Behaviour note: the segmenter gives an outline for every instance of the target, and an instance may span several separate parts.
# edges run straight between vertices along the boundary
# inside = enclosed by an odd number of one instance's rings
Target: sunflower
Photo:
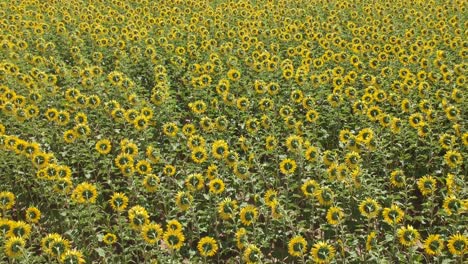
[[[150,163],[146,160],[139,160],[135,165],[136,171],[141,175],[151,174],[152,170],[152,167]]]
[[[206,143],[205,139],[202,136],[198,135],[191,135],[188,139],[187,141],[187,145],[192,151],[196,148],[204,148]]]
[[[171,122],[163,125],[163,132],[166,136],[171,137],[175,137],[177,135],[178,129],[177,125],[175,123]]]
[[[312,246],[311,250],[312,260],[316,263],[321,263],[319,264],[327,263],[331,262],[333,259],[335,255],[335,248],[327,243],[322,241],[317,243],[316,243]]]
[[[182,246],[185,240],[185,236],[183,235],[182,231],[178,230],[174,230],[168,229],[163,235],[163,239],[166,245],[169,249],[179,251]]]
[[[117,236],[115,234],[111,233],[106,233],[103,237],[103,242],[107,245],[112,245],[116,243],[117,241]]]
[[[193,198],[191,194],[187,192],[185,192],[181,191],[183,192],[178,192],[176,195],[176,204],[178,208],[182,211],[187,211],[190,207],[193,201]]]
[[[272,189],[268,189],[265,194],[264,197],[265,204],[270,207],[275,205],[278,201],[277,200],[277,195],[278,195],[277,191],[276,191]]]
[[[248,226],[249,226],[257,220],[258,216],[258,210],[255,206],[251,205],[246,205],[248,206],[243,207],[240,212],[240,218],[243,225]]]
[[[166,225],[166,229],[169,230],[178,231],[182,231],[183,229],[183,227],[181,223],[177,220],[173,219],[173,220],[168,221]]]
[[[331,225],[337,225],[341,223],[342,222],[344,217],[344,213],[342,208],[333,206],[328,209],[326,216],[327,222]]]
[[[122,212],[127,208],[128,204],[128,197],[123,193],[115,192],[109,201],[109,203],[113,210],[117,212]]]
[[[426,196],[431,195],[435,192],[436,188],[436,180],[434,177],[427,175],[423,177],[419,179],[418,178],[417,184],[418,188],[423,195]]]
[[[451,236],[450,237],[447,244],[449,251],[452,255],[456,255],[463,256],[468,252],[468,238],[464,235],[458,233]]]
[[[382,214],[385,222],[390,225],[394,225],[399,223],[403,220],[404,214],[403,210],[400,209],[397,205],[393,204],[390,208],[384,208]]]
[[[243,254],[243,259],[246,263],[247,264],[254,264],[259,263],[262,254],[260,250],[257,246],[250,244],[246,246],[244,251]]]
[[[275,149],[278,143],[276,138],[274,136],[270,135],[265,138],[265,148],[267,151],[271,151]]]
[[[218,212],[223,220],[226,220],[233,219],[234,216],[238,207],[237,205],[237,201],[233,200],[230,199],[230,198],[226,198],[218,204]]]
[[[302,192],[305,197],[312,197],[314,196],[314,192],[318,190],[320,187],[318,183],[314,180],[310,179],[308,180],[302,184],[301,189]]]
[[[2,211],[11,209],[14,206],[15,202],[15,195],[11,192],[3,191],[1,192],[0,193],[0,208]]]
[[[367,235],[366,242],[366,249],[367,251],[371,251],[376,244],[377,243],[376,234],[373,230],[372,232]]]
[[[448,150],[444,156],[444,159],[447,165],[451,168],[455,168],[463,164],[463,161],[462,156],[460,153],[460,152],[453,150]]]
[[[25,213],[26,222],[27,221],[31,223],[38,223],[41,217],[41,213],[39,209],[36,207],[28,207]]]
[[[246,180],[249,176],[249,165],[248,163],[244,161],[240,161],[240,162],[235,163],[233,167],[234,171],[234,174],[240,179]]]
[[[291,159],[285,159],[281,161],[280,166],[280,170],[283,174],[288,175],[290,175],[294,173],[297,167],[295,160]]]
[[[406,181],[405,176],[402,170],[395,170],[390,173],[390,182],[392,186],[400,188],[404,186]]]
[[[163,233],[163,230],[159,224],[152,223],[148,223],[148,224],[143,225],[141,229],[141,235],[146,243],[150,244],[154,244],[158,242],[161,238]]]
[[[176,172],[176,167],[172,165],[168,164],[166,165],[165,165],[163,169],[163,173],[167,176],[174,176]]]
[[[60,235],[56,236],[53,236],[49,243],[48,244],[47,250],[46,252],[50,255],[54,257],[60,258],[62,255],[70,249],[70,241],[61,237]]]
[[[307,121],[311,123],[315,123],[318,119],[319,118],[319,114],[316,110],[312,109],[310,110],[308,110],[305,116]]]
[[[444,242],[440,235],[436,234],[432,234],[428,236],[424,242],[423,247],[425,252],[429,255],[435,256],[441,254],[441,253],[444,248]]]
[[[10,258],[18,258],[24,255],[25,247],[26,243],[24,239],[20,237],[12,236],[5,241],[4,248],[5,255]]]
[[[158,189],[160,181],[159,177],[153,174],[146,174],[144,178],[142,183],[146,191],[151,193],[156,191]]]
[[[114,160],[116,167],[121,168],[128,165],[133,165],[134,161],[133,157],[129,154],[123,153],[121,153],[117,155],[117,156]]]
[[[61,257],[60,259],[61,263],[66,264],[82,264],[86,263],[85,259],[84,259],[83,255],[80,251],[76,250],[67,250]]]
[[[132,122],[134,127],[137,131],[141,131],[145,129],[149,126],[150,121],[148,117],[143,115],[137,115]]]
[[[227,73],[228,78],[232,81],[238,81],[241,77],[241,73],[236,69],[230,69]]]
[[[288,149],[288,151],[293,152],[297,152],[301,150],[302,149],[303,141],[302,137],[295,135],[290,135],[286,140],[286,145]]]
[[[72,197],[74,201],[81,204],[90,203],[95,203],[98,195],[97,191],[97,187],[93,184],[91,184],[87,182],[80,183],[82,184],[77,185],[72,194]]]
[[[218,195],[216,194],[221,194],[225,189],[225,185],[223,181],[221,179],[218,178],[210,180],[209,184],[209,192]]]
[[[345,156],[345,161],[349,168],[356,168],[359,164],[361,161],[361,156],[356,152],[353,151],[348,153]]]
[[[31,226],[28,224],[22,221],[15,221],[11,223],[10,229],[8,235],[8,237],[18,237],[26,239],[30,236],[31,232]]]
[[[217,253],[218,249],[218,245],[215,239],[211,237],[207,236],[201,238],[197,245],[197,248],[201,256],[206,257],[211,257],[215,255]]]
[[[444,211],[445,211],[447,215],[458,215],[462,213],[466,210],[466,207],[467,203],[465,203],[461,200],[453,196],[449,196],[445,198],[443,204]]]
[[[228,148],[228,144],[223,140],[216,140],[212,145],[212,154],[214,158],[219,159],[225,159],[227,156],[229,151]]]
[[[97,142],[96,143],[95,148],[100,154],[105,155],[109,153],[110,153],[111,149],[111,142],[107,139],[102,139]]]
[[[305,159],[310,162],[317,161],[317,160],[319,156],[319,150],[318,148],[313,146],[308,146],[305,152]]]
[[[409,247],[415,245],[417,241],[418,241],[420,236],[418,231],[411,226],[409,224],[408,226],[399,228],[397,231],[397,235],[401,244]]]
[[[198,164],[200,164],[206,161],[208,157],[207,153],[204,147],[197,147],[192,149],[191,156],[192,161]]]
[[[422,117],[421,113],[413,113],[409,118],[409,124],[414,128],[418,128],[421,124],[423,121],[423,115]]]
[[[371,219],[377,217],[381,208],[378,202],[371,198],[367,198],[359,204],[359,210],[362,216],[367,217],[365,218]]]
[[[318,200],[319,204],[323,206],[327,206],[331,205],[334,199],[334,194],[332,190],[328,187],[323,187],[325,188],[320,188],[315,191],[314,194],[315,198]]]
[[[195,174],[189,174],[185,180],[185,185],[189,191],[194,191],[203,189],[204,185],[204,180],[203,175],[199,173],[195,173]]]
[[[288,243],[288,253],[292,256],[296,257],[300,257],[304,255],[307,251],[307,241],[301,236],[294,236]]]
[[[132,229],[137,230],[141,230],[142,226],[149,223],[149,215],[147,211],[144,207],[137,205],[138,206],[134,206],[128,210],[129,221],[132,228]]]

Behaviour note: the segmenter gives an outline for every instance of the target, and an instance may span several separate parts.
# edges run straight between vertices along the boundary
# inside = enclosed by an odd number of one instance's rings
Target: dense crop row
[[[420,263],[463,263],[468,250],[467,211],[467,63],[467,1],[266,0],[247,1],[115,0],[0,1],[0,262],[17,263]]]

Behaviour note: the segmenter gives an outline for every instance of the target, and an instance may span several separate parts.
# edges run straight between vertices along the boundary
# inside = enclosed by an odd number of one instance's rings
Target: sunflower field
[[[467,76],[468,64],[468,1],[460,0],[85,0],[0,0],[0,263],[16,264],[151,263],[468,263],[468,101]]]

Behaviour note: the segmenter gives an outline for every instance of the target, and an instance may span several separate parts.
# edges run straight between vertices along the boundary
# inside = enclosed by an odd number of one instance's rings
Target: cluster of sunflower
[[[47,1],[0,1],[0,197],[0,262],[8,259],[26,263],[103,263],[206,262],[277,263],[390,262],[421,263],[464,262],[468,251],[466,175],[468,141],[466,87],[467,58],[466,1],[436,1],[300,0],[132,1],[100,0]]]

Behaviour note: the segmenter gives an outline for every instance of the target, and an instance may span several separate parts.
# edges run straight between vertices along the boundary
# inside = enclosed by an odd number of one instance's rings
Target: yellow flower
[[[307,243],[305,239],[301,236],[295,236],[289,241],[288,246],[288,252],[291,256],[300,257],[304,255],[307,251]]]
[[[451,236],[448,241],[447,246],[449,250],[449,252],[453,255],[457,255],[461,256],[465,255],[468,251],[468,238],[464,235],[458,233]]]
[[[394,225],[399,223],[403,220],[404,214],[403,210],[400,209],[397,205],[393,204],[390,208],[384,208],[382,214],[385,222],[390,225]]]
[[[117,236],[114,234],[110,233],[106,233],[103,238],[103,242],[107,245],[111,245],[117,242]]]
[[[415,245],[419,238],[420,237],[419,232],[410,225],[406,226],[408,227],[402,227],[397,230],[397,235],[401,244],[405,246],[411,246]]]
[[[209,192],[215,194],[220,194],[225,190],[225,186],[224,182],[221,179],[217,178],[216,179],[210,180],[209,185]]]
[[[41,213],[39,209],[36,207],[30,207],[26,210],[25,215],[26,213],[26,221],[33,223],[38,223],[41,217]]]
[[[218,204],[218,213],[219,213],[221,218],[224,220],[232,219],[234,216],[236,212],[238,206],[237,205],[237,201],[234,200],[234,201],[229,198],[226,198]]]
[[[134,206],[128,210],[129,221],[132,228],[132,229],[137,230],[141,230],[142,226],[149,223],[149,215],[147,211],[144,207],[137,205],[138,206]]]
[[[228,144],[223,140],[216,140],[212,145],[212,154],[214,158],[219,159],[223,159],[227,157],[229,151],[228,148]]]
[[[191,194],[187,192],[178,192],[176,196],[176,204],[178,208],[182,211],[185,211],[189,209],[193,201],[193,198]]]
[[[302,192],[305,197],[312,197],[314,196],[314,192],[321,188],[320,187],[318,183],[314,180],[310,179],[311,180],[308,180],[302,184],[301,189]]]
[[[72,194],[72,197],[75,202],[80,203],[95,203],[98,195],[97,191],[97,187],[93,184],[91,184],[87,182],[80,183],[82,184],[77,185]]]
[[[315,198],[318,200],[319,204],[323,206],[327,206],[331,205],[334,199],[334,194],[330,188],[326,187],[318,189],[314,192],[314,194]]]
[[[373,247],[377,242],[376,238],[376,234],[374,231],[372,232],[367,235],[366,242],[366,249],[367,251],[371,251],[373,248]]]
[[[68,264],[84,264],[85,262],[85,258],[84,260],[83,255],[80,251],[74,250],[67,250],[62,256],[60,259],[61,263]]]
[[[390,181],[392,186],[397,187],[403,187],[405,183],[405,176],[402,170],[395,170],[391,172],[390,177]]]
[[[449,196],[444,199],[443,207],[446,214],[450,216],[450,215],[455,214],[453,215],[458,215],[462,213],[466,210],[466,207],[467,203],[453,196]]]
[[[169,249],[178,251],[182,247],[185,240],[185,237],[181,231],[177,230],[171,230],[169,229],[164,233],[163,238],[166,245]]]
[[[423,195],[426,196],[431,195],[435,192],[436,188],[436,180],[434,177],[426,175],[418,180],[417,183],[418,188]]]
[[[362,216],[366,217],[366,218],[370,219],[374,218],[378,216],[380,210],[380,206],[378,203],[378,202],[371,198],[367,198],[359,204],[359,210]]]
[[[9,238],[5,241],[4,248],[5,255],[9,257],[10,258],[18,258],[22,256],[24,254],[25,248],[26,243],[24,239],[19,237],[14,236]]]
[[[280,166],[280,170],[283,174],[288,175],[290,175],[294,173],[297,167],[295,160],[291,159],[285,159],[281,161]]]
[[[198,164],[200,164],[206,161],[208,157],[207,153],[204,147],[197,147],[192,149],[191,156],[192,161]]]
[[[257,246],[250,244],[246,246],[246,247],[243,254],[243,260],[248,264],[255,264],[259,262],[262,254],[260,250]]]
[[[158,242],[161,238],[163,233],[163,230],[159,224],[151,223],[142,226],[141,231],[141,235],[147,244],[154,244]]]
[[[341,223],[343,221],[344,215],[343,209],[338,207],[330,207],[327,212],[326,216],[327,222],[331,225],[337,225]]]
[[[113,210],[117,212],[122,212],[127,208],[128,204],[128,197],[123,193],[115,192],[117,193],[114,193],[109,201],[109,203]]]
[[[444,242],[440,235],[436,234],[432,234],[428,236],[424,242],[423,247],[425,252],[429,255],[434,255],[432,256],[438,255],[441,253],[444,248]]]
[[[203,175],[199,173],[195,173],[195,174],[189,174],[185,180],[185,185],[189,191],[194,191],[203,189],[204,185],[204,180]]]
[[[95,148],[99,153],[103,155],[108,154],[111,150],[111,142],[107,139],[102,139],[97,142],[96,143]]]
[[[316,243],[312,246],[311,251],[312,258],[315,263],[323,264],[325,263],[329,263],[334,259],[335,253],[335,248],[327,243],[322,241],[317,243]]]
[[[206,257],[210,257],[214,256],[217,252],[218,248],[218,244],[217,244],[216,240],[211,237],[207,236],[206,236],[202,238],[201,238],[197,245],[197,248],[201,256]]]
[[[141,175],[151,174],[152,170],[152,167],[150,163],[146,160],[140,160],[136,163],[135,167],[138,173]]]
[[[248,205],[244,207],[243,207],[240,212],[240,218],[243,225],[248,226],[249,226],[257,220],[258,216],[258,211],[256,207],[252,205]]]
[[[449,151],[448,150],[444,156],[444,159],[447,165],[451,168],[455,168],[463,164],[463,160],[462,156],[458,151],[450,150]]]
[[[14,206],[15,202],[15,195],[11,192],[2,191],[1,193],[0,191],[0,209],[3,210],[8,210],[12,208]]]

